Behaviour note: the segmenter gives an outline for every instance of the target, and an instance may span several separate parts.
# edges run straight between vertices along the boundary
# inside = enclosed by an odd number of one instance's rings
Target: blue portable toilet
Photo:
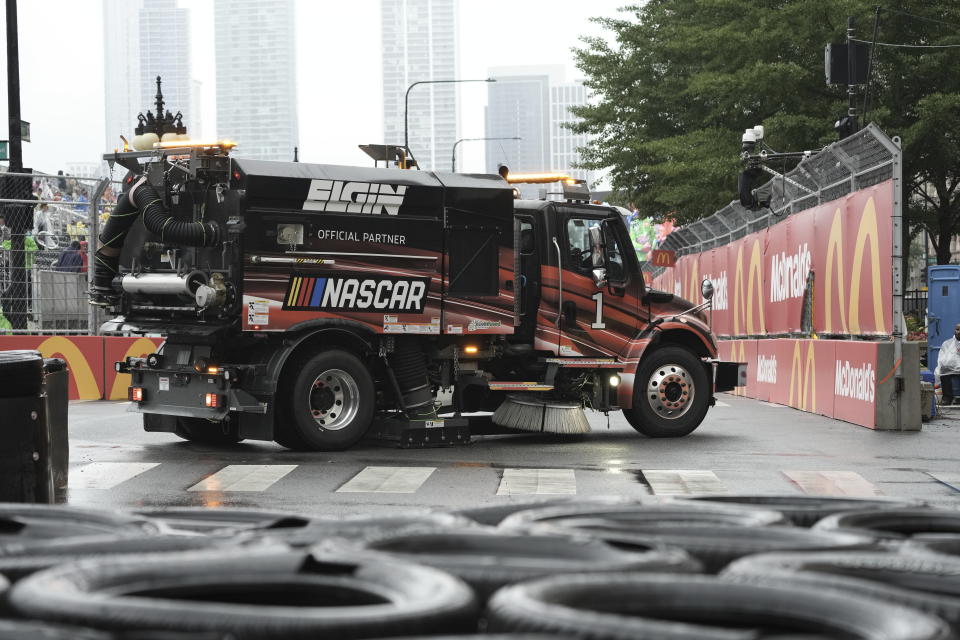
[[[935,369],[940,348],[943,342],[953,336],[954,326],[960,322],[960,265],[938,265],[928,267],[928,351],[927,360],[930,371]],[[955,397],[960,397],[955,393]]]

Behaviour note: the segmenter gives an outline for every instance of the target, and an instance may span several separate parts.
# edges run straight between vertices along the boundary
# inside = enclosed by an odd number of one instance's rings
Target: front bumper
[[[730,391],[738,387],[746,386],[747,382],[747,364],[745,363],[714,360],[709,360],[713,370],[713,374],[714,392]]]

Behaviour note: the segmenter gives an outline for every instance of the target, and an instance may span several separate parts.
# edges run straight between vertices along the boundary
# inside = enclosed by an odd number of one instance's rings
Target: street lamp
[[[456,160],[456,151],[457,147],[461,142],[468,141],[483,141],[506,140],[520,140],[523,138],[516,136],[518,137],[493,137],[471,138],[463,138],[459,139],[454,143],[452,151],[451,172],[455,172]]]
[[[186,128],[182,123],[183,114],[178,111],[175,115],[168,111],[164,112],[164,102],[161,87],[161,78],[158,74],[156,81],[157,88],[156,101],[156,116],[148,110],[145,117],[142,113],[138,115],[138,124],[135,130],[135,135],[132,141],[132,145],[135,150],[152,150],[155,143],[162,141],[167,142],[177,140],[185,140],[189,139]]]
[[[492,78],[487,78],[483,79],[462,79],[430,80],[418,81],[409,85],[405,94],[404,117],[404,147],[408,158],[412,155],[409,148],[408,129],[408,104],[410,91],[416,86],[422,84],[456,83],[477,82],[497,82]]]

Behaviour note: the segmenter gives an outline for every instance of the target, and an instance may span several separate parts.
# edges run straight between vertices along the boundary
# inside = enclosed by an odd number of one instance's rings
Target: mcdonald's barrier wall
[[[874,429],[897,429],[897,401],[893,342],[813,339],[772,339],[719,340],[720,359],[748,362],[748,385],[735,390],[734,394],[783,405],[841,420]],[[905,430],[920,430],[921,424],[919,358],[919,342],[904,342],[902,353],[903,378],[905,387],[901,396],[902,418]]]
[[[66,361],[69,372],[69,396],[70,400],[127,399],[127,389],[130,384],[130,374],[116,374],[114,363],[128,357],[143,357],[156,351],[163,341],[158,338],[143,338],[88,336],[40,336],[0,336],[0,351],[22,349],[39,350],[44,358],[59,357]]]
[[[727,337],[796,334],[811,330],[823,335],[889,336],[892,332],[892,264],[893,182],[888,180],[844,197],[789,216],[779,223],[714,249],[680,257],[673,268],[668,268],[651,282],[655,288],[674,293],[692,301],[700,300],[700,282],[705,276],[712,280],[715,288],[712,322],[713,330],[718,336]],[[804,297],[812,295],[812,327],[803,327]]]

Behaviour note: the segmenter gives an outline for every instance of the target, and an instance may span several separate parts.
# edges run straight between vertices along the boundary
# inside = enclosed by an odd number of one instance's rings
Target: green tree
[[[863,0],[652,0],[645,5],[622,8],[620,17],[597,19],[607,30],[602,37],[587,38],[574,55],[596,102],[575,110],[582,120],[573,127],[594,137],[582,155],[584,167],[611,170],[612,186],[624,201],[634,201],[644,212],[657,217],[674,216],[681,224],[709,215],[735,197],[740,136],[745,129],[761,123],[766,128],[766,143],[778,150],[815,150],[836,139],[833,123],[846,112],[846,88],[825,85],[823,51],[826,43],[845,41],[847,16],[855,16],[859,39],[872,39],[875,6]],[[948,238],[960,230],[960,156],[957,138],[960,121],[960,49],[906,49],[878,47],[874,57],[868,117],[890,134],[903,137],[905,156],[905,187],[911,195],[907,219],[928,229],[941,258],[949,255]],[[960,44],[960,29],[941,22],[960,24],[960,3],[932,3],[925,0],[899,0],[880,13],[879,42],[911,44]],[[896,12],[910,12],[939,22],[916,19]]]

